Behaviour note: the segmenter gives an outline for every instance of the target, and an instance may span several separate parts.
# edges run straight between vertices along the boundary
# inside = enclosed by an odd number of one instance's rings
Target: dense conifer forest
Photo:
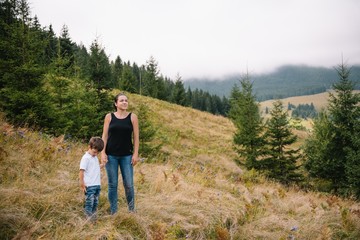
[[[91,129],[101,121],[105,113],[111,110],[111,98],[109,92],[113,89],[155,98],[183,106],[188,106],[215,114],[226,115],[228,107],[227,99],[212,95],[202,90],[185,89],[180,74],[174,80],[160,74],[157,61],[151,55],[145,64],[141,64],[124,60],[118,55],[114,61],[109,59],[104,46],[95,38],[89,48],[72,40],[70,34],[70,30],[65,24],[59,35],[54,32],[52,26],[42,26],[35,14],[31,13],[28,1],[1,1],[0,12],[0,29],[1,37],[0,44],[1,60],[0,87],[1,91],[0,106],[10,121],[14,124],[36,126],[56,134],[64,133],[78,137],[88,137],[88,129]]]

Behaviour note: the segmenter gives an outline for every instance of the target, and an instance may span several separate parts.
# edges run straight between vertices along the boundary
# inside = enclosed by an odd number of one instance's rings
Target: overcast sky
[[[112,61],[119,55],[123,61],[135,62],[139,65],[145,64],[151,55],[156,59],[161,74],[174,79],[178,72],[184,81],[190,77],[218,77],[234,73],[259,73],[271,71],[284,64],[303,64],[315,66],[333,67],[343,61],[350,65],[360,64],[360,0],[355,0],[29,0],[32,16],[37,15],[42,26],[52,25],[55,32],[58,36],[64,24],[68,26],[71,39],[77,43],[82,43],[88,48],[97,37]]]

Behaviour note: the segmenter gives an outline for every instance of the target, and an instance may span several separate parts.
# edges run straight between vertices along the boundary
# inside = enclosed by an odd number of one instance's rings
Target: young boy
[[[83,156],[80,163],[80,173],[79,171],[80,186],[81,190],[85,193],[85,214],[92,222],[96,221],[96,212],[99,200],[101,180],[100,175],[100,166],[97,154],[101,152],[104,148],[104,144],[103,140],[99,137],[92,137],[89,142],[88,149]]]

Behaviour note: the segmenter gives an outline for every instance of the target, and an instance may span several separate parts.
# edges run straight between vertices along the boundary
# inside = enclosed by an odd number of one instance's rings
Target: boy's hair
[[[95,149],[99,151],[100,152],[102,151],[104,147],[104,143],[102,139],[99,137],[92,137],[89,141],[89,146],[91,149]]]

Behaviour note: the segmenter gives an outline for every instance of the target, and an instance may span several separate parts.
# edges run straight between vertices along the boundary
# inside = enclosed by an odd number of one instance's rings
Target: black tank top
[[[108,133],[108,137],[105,152],[108,155],[119,156],[123,156],[132,155],[133,151],[133,147],[132,138],[133,128],[131,120],[131,113],[129,113],[127,117],[123,119],[119,119],[111,112],[111,120],[109,126]]]

